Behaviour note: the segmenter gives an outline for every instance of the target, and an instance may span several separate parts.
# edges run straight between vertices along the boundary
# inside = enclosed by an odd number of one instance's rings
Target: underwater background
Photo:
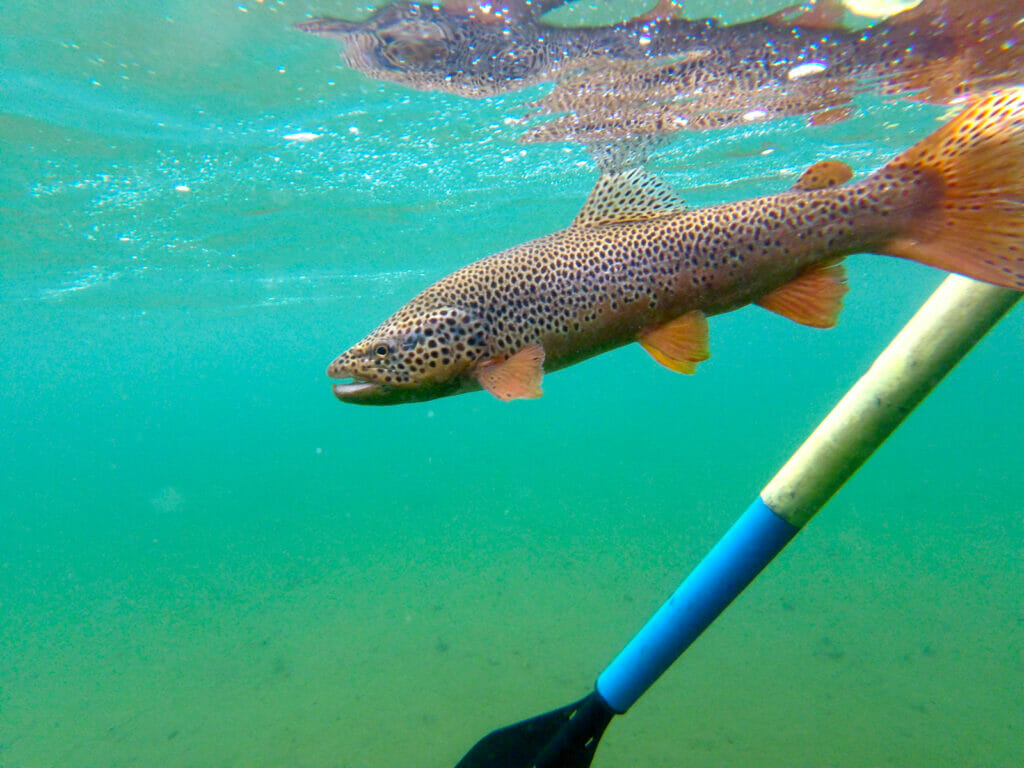
[[[0,767],[11,768],[150,766],[453,766],[486,731],[576,700],[944,277],[939,271],[869,254],[847,260],[851,288],[838,328],[813,331],[755,307],[711,319],[712,358],[692,378],[667,371],[634,344],[547,377],[541,400],[502,403],[483,392],[387,409],[339,404],[323,371],[328,362],[427,284],[476,258],[565,226],[580,208],[597,174],[581,146],[517,144],[524,104],[544,88],[477,101],[374,82],[343,67],[336,44],[291,29],[311,14],[364,17],[369,9],[352,2],[107,0],[102,3],[6,3],[0,36]],[[1017,308],[984,340],[762,576],[603,739],[594,766],[1024,766],[1024,480],[1023,309]],[[696,206],[782,190],[811,162],[839,156],[863,174],[937,127],[941,108],[863,98],[854,120],[812,128],[802,118],[681,136],[651,161]],[[693,0],[686,14],[741,20],[785,4]],[[644,3],[559,10],[571,23],[616,21]]]

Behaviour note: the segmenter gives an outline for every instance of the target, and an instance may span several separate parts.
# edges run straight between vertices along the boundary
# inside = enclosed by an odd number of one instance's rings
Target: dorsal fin
[[[777,26],[798,26],[820,30],[830,30],[843,29],[842,20],[846,9],[840,0],[811,0],[804,3],[788,7],[769,16],[765,17],[766,21]]]
[[[793,190],[808,191],[826,189],[844,184],[852,178],[853,174],[852,168],[844,162],[837,160],[827,160],[814,163],[803,172],[792,188]]]
[[[527,0],[507,0],[502,3],[494,3],[483,0],[444,0],[441,4],[442,9],[446,15],[466,18],[480,24],[507,24],[511,22],[519,22],[539,15]]]
[[[892,19],[900,15],[900,21],[918,20],[929,13],[933,13],[938,10],[943,10],[941,6],[949,4],[949,0],[847,0],[846,4],[850,11],[858,16],[885,19]]]
[[[681,18],[683,11],[684,0],[657,0],[656,5],[650,10],[631,19],[630,23],[636,22],[641,23],[647,22],[670,21],[674,19]]]
[[[854,111],[853,107],[844,105],[832,107],[815,112],[808,117],[808,124],[816,127],[838,123],[849,119],[854,115]]]
[[[599,178],[582,209],[573,222],[573,226],[598,226],[604,224],[649,220],[680,212],[686,207],[684,202],[666,182],[658,177],[648,174],[638,167],[626,171],[607,173]]]

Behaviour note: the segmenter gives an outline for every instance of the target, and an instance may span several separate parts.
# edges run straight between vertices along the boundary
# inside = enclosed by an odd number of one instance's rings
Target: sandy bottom
[[[553,527],[541,514],[484,530],[458,517],[409,539],[326,537],[315,557],[268,548],[264,558],[228,553],[216,562],[114,563],[115,579],[95,579],[54,599],[4,609],[1,763],[4,768],[178,766],[451,766],[490,729],[560,706],[586,693],[600,670],[709,545],[725,520],[660,521],[644,515],[600,535],[598,521],[578,512],[574,534]],[[599,749],[596,766],[1016,766],[1024,764],[1021,711],[1019,523],[957,548],[953,527],[914,524],[880,529],[846,502],[816,521],[628,715],[613,722]]]

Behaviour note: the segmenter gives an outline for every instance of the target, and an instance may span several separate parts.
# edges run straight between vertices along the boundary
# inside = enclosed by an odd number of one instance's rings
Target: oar
[[[770,562],[962,358],[1021,297],[1021,293],[951,275],[942,284],[759,495],[755,501],[598,678],[593,692],[572,704],[492,732],[476,744],[455,768],[585,768],[590,765],[602,734],[615,714],[624,714],[658,678]]]

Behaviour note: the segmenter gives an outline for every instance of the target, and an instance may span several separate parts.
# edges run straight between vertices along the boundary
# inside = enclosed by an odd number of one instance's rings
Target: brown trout
[[[395,2],[384,6],[364,22],[323,17],[296,24],[297,29],[342,41],[346,65],[370,77],[418,89],[447,91],[476,99],[559,79],[566,74],[615,61],[651,61],[703,51],[715,51],[730,67],[712,72],[702,82],[746,76],[752,70],[765,70],[768,77],[784,73],[804,60],[833,59],[847,67],[889,64],[905,68],[954,51],[949,38],[929,23],[892,27],[884,22],[868,32],[845,29],[840,23],[844,10],[837,0],[821,0],[809,10],[784,11],[747,22],[721,26],[715,19],[683,19],[671,2],[660,0],[652,11],[614,25],[591,27],[566,27],[545,23],[542,14],[566,1],[484,3],[477,0],[447,0],[443,3]],[[953,0],[927,0],[946,4]]]
[[[542,375],[637,340],[657,361],[675,371],[690,373],[708,356],[708,317],[754,303],[811,327],[832,327],[837,319],[846,285],[841,259],[853,253],[870,252],[902,257],[1016,290],[1024,290],[1024,89],[1013,89],[975,102],[953,120],[861,181],[849,182],[853,172],[840,161],[826,161],[810,167],[791,190],[779,194],[688,211],[666,183],[637,169],[601,176],[579,214],[568,228],[471,263],[427,288],[329,366],[329,377],[350,380],[333,385],[336,396],[345,402],[382,405],[426,400],[483,388],[502,400],[539,397]]]
[[[1016,83],[1024,69],[1024,53],[1016,38],[1024,4],[1019,0],[928,0],[865,29],[848,29],[841,24],[846,10],[838,0],[821,0],[741,23],[723,25],[712,19],[681,19],[677,3],[659,0],[653,11],[611,26],[565,27],[544,22],[545,11],[566,4],[567,0],[508,0],[504,2],[446,0],[438,3],[396,2],[384,6],[363,22],[324,17],[297,24],[298,29],[342,41],[347,65],[369,77],[419,89],[440,90],[478,99],[544,82],[574,81],[556,100],[564,102],[580,89],[613,99],[636,88],[635,81],[609,87],[602,74],[611,63],[632,63],[642,70],[649,65],[657,85],[671,87],[673,101],[689,98],[729,97],[761,87],[786,86],[813,72],[816,80],[882,80],[889,89],[920,94],[932,101],[944,101],[962,92]],[[799,92],[787,95],[786,113],[797,113],[806,97]],[[589,83],[589,73],[597,73],[597,83]]]

